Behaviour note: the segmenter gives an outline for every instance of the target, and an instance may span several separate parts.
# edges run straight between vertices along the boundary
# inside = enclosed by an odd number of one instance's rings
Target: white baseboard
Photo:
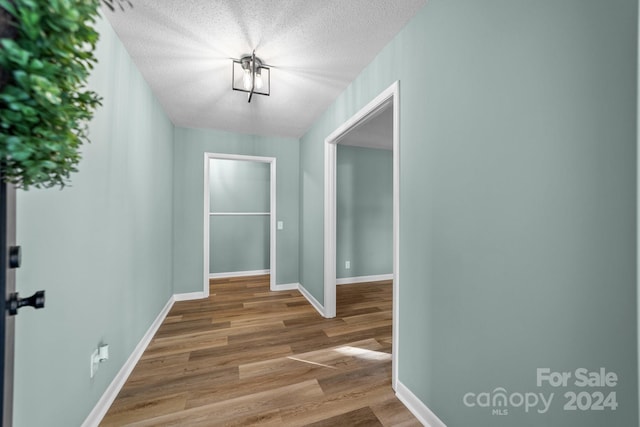
[[[393,280],[393,274],[385,274],[381,275],[361,276],[356,277],[344,278],[336,279],[336,285],[341,285],[359,283],[371,282],[389,280]]]
[[[291,283],[287,284],[276,284],[275,287],[275,291],[295,290],[299,289],[300,284],[298,283]]]
[[[447,427],[428,407],[403,384],[399,381],[397,381],[396,396],[423,425],[427,427]]]
[[[131,354],[105,391],[83,423],[81,427],[97,427],[100,423],[115,399],[155,334],[168,314],[176,299],[172,296],[141,339]]]
[[[184,301],[202,299],[209,297],[203,293],[205,292],[192,292],[190,293],[185,293],[177,294],[173,295],[174,302],[175,301]]]
[[[254,276],[261,275],[265,275],[270,273],[269,269],[265,270],[241,271],[235,272],[213,273],[208,274],[210,279],[215,279],[235,277]]]
[[[324,308],[315,298],[308,290],[306,290],[302,284],[299,284],[298,288],[299,290],[302,294],[317,311],[324,317],[326,317],[324,312]]]

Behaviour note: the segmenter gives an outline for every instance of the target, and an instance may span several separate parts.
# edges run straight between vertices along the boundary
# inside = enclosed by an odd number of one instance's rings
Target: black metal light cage
[[[233,60],[232,73],[232,89],[234,90],[248,93],[248,102],[250,102],[253,94],[256,94],[268,96],[270,95],[270,68],[264,65],[260,59],[255,56],[255,51],[250,55],[246,55],[238,60]],[[244,77],[247,70],[248,70],[251,76],[251,84],[249,88],[245,88]],[[256,87],[256,76],[258,73],[261,77],[262,81],[262,87],[260,88]]]

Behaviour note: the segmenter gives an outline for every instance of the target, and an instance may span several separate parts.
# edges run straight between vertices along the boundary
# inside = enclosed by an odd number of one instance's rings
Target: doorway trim
[[[325,139],[324,162],[324,260],[324,316],[328,318],[336,317],[336,224],[337,220],[336,201],[336,175],[337,145],[341,138],[349,131],[373,118],[381,110],[391,104],[393,109],[393,292],[392,315],[393,328],[392,335],[392,387],[396,391],[398,380],[399,315],[399,205],[400,157],[400,134],[399,130],[400,116],[399,81],[396,81],[340,126]]]
[[[203,286],[204,298],[209,297],[209,285],[210,265],[209,261],[210,251],[210,174],[210,160],[214,159],[248,161],[266,163],[270,164],[270,208],[269,212],[270,218],[270,290],[274,291],[277,290],[276,283],[276,158],[272,157],[266,157],[241,155],[204,152],[204,222],[203,251],[204,255],[203,282]]]

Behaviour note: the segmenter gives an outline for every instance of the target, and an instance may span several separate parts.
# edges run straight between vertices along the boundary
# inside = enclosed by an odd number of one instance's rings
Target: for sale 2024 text
[[[541,387],[547,385],[554,387],[568,387],[573,386],[582,390],[578,391],[571,390],[564,393],[565,402],[564,406],[564,410],[596,411],[611,410],[615,411],[618,405],[616,391],[600,390],[603,388],[613,388],[617,386],[618,380],[618,376],[615,372],[609,371],[602,367],[596,371],[590,371],[585,368],[579,368],[572,371],[553,371],[549,368],[538,368],[536,376],[536,386]],[[592,391],[595,387],[598,390]]]
[[[596,370],[590,370],[586,368],[580,368],[570,371],[554,371],[549,368],[536,368],[536,387],[541,388],[547,388],[557,389],[557,391],[546,393],[540,391],[534,392],[514,392],[510,393],[503,387],[496,387],[493,391],[475,392],[466,393],[463,397],[463,404],[470,408],[484,408],[490,410],[492,415],[504,416],[509,415],[511,410],[522,410],[526,413],[532,412],[540,414],[545,414],[552,408],[556,394],[562,393],[563,399],[561,403],[564,411],[603,411],[608,410],[615,411],[618,406],[615,388],[618,383],[618,375],[614,372],[608,371],[603,367]]]

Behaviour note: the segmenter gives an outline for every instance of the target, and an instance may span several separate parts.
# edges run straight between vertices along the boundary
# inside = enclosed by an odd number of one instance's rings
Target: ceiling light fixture
[[[251,55],[246,55],[238,60],[233,60],[232,77],[232,89],[239,91],[248,92],[248,102],[251,102],[253,94],[270,96],[270,68],[264,65],[261,59],[255,56],[255,49]]]

